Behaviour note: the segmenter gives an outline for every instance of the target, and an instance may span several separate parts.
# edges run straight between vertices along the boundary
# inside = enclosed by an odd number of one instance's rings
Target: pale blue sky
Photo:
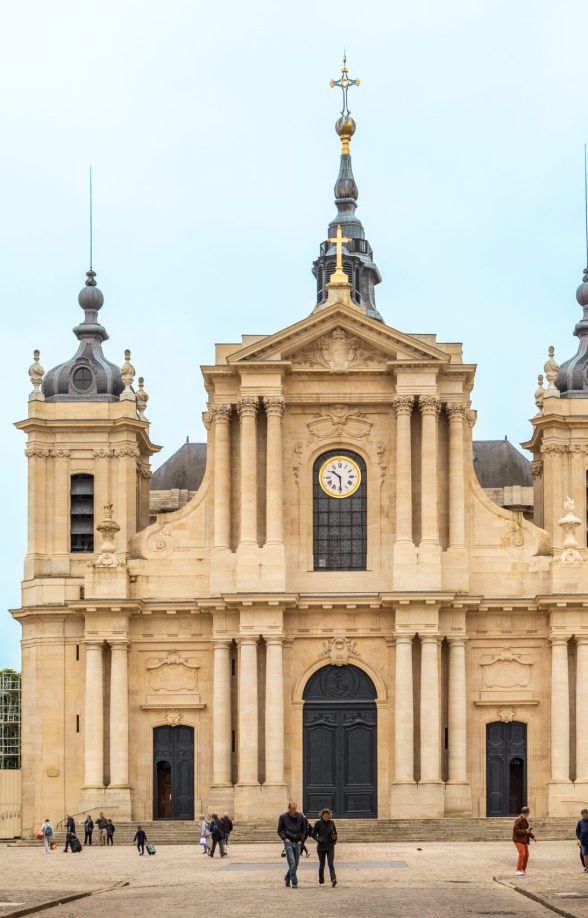
[[[332,189],[338,168],[339,145],[333,129],[340,97],[327,81],[337,75],[343,46],[347,47],[351,72],[363,81],[350,103],[359,128],[351,146],[362,219],[383,278],[376,301],[387,323],[407,332],[436,332],[441,340],[463,341],[465,358],[479,365],[473,402],[478,411],[477,438],[527,438],[537,376],[551,343],[561,361],[576,351],[571,331],[580,314],[574,295],[585,263],[582,162],[588,115],[585,54],[588,8],[584,2],[446,0],[442,2],[269,2],[134,1],[4,3],[0,17],[0,296],[3,348],[0,454],[4,481],[2,540],[0,555],[0,665],[19,665],[19,630],[4,609],[18,605],[26,520],[26,465],[23,435],[10,426],[26,415],[30,356],[38,346],[46,370],[74,353],[72,327],[81,317],[77,297],[88,263],[87,174],[90,161],[94,169],[95,230],[94,263],[106,301],[101,316],[110,334],[105,353],[118,362],[127,346],[150,394],[151,439],[164,446],[159,464],[185,440],[203,438],[200,414],[205,405],[199,365],[212,361],[214,341],[238,340],[241,333],[270,333],[309,314],[315,302],[310,268],[333,212]]]

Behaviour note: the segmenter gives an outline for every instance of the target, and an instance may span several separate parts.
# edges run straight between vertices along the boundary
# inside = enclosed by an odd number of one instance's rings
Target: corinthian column
[[[280,397],[263,397],[267,421],[267,457],[266,486],[267,490],[266,503],[266,543],[283,543],[283,479],[284,475],[282,449],[282,421],[284,410],[284,399]]]
[[[421,693],[420,716],[420,783],[440,783],[440,735],[439,664],[439,637],[431,635],[423,635],[421,639],[421,672],[420,687]]]
[[[240,641],[239,692],[238,702],[239,710],[239,783],[252,785],[258,783],[258,703],[257,678],[257,637],[242,637]]]
[[[242,397],[237,405],[241,423],[241,451],[240,455],[241,473],[241,520],[240,543],[250,543],[257,544],[257,445],[256,418],[258,406],[258,400],[254,397]]]
[[[576,781],[588,782],[588,648],[588,636],[576,636],[577,652],[576,699]]]
[[[440,401],[434,396],[419,396],[419,409],[421,416],[421,543],[439,544],[437,485],[438,475],[437,421],[440,411]]]
[[[570,777],[569,748],[569,713],[568,637],[562,636],[552,636],[550,640],[552,645],[551,690],[551,780],[555,782],[568,782]]]
[[[128,646],[127,641],[110,641],[111,651],[110,729],[110,786],[127,787],[129,783],[129,726],[128,703]]]
[[[398,395],[394,397],[392,404],[396,414],[396,541],[412,543],[412,487],[411,464],[411,415],[414,402],[413,396]]]
[[[103,704],[103,646],[101,641],[86,641],[85,721],[84,726],[85,758],[85,786],[102,788],[104,784],[103,740],[103,719],[104,715]]]
[[[214,453],[215,457],[214,480],[214,547],[228,549],[230,545],[230,512],[231,492],[229,427],[231,411],[231,404],[214,405],[211,410],[214,426]]]
[[[282,785],[284,781],[284,688],[282,643],[284,637],[268,636],[266,642],[265,740],[266,760],[265,783]]]
[[[448,721],[448,783],[455,784],[465,784],[467,780],[467,734],[466,730],[467,712],[465,647],[465,637],[448,637],[449,649]]]
[[[412,646],[413,634],[397,634],[395,638],[396,648],[395,683],[395,783],[401,783],[410,784],[414,783],[414,752],[413,748],[414,738],[413,685]]]
[[[214,645],[213,696],[213,785],[231,785],[231,734],[230,641],[216,641]]]
[[[466,410],[466,406],[460,403],[448,403],[446,409],[449,420],[449,548],[465,548],[465,507],[464,436],[464,421]]]

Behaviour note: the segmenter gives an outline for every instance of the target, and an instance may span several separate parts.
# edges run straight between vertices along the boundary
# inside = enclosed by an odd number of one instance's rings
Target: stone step
[[[465,818],[450,817],[440,819],[426,818],[422,819],[336,820],[340,842],[366,843],[371,842],[443,842],[498,841],[510,840],[513,818]],[[198,844],[199,834],[197,823],[190,821],[143,821],[142,825],[150,842],[157,844]],[[264,843],[278,843],[276,824],[260,823],[245,823],[237,825],[232,835],[232,842],[243,844]],[[537,818],[532,821],[537,837],[543,840],[561,840],[574,838],[575,818]],[[126,823],[116,823],[115,845],[131,844],[139,822]],[[61,829],[57,831],[57,842],[63,843],[64,833]],[[18,844],[38,843],[31,840],[21,840]],[[98,842],[98,833],[94,832],[94,843]],[[83,837],[83,827],[79,826],[78,831]]]

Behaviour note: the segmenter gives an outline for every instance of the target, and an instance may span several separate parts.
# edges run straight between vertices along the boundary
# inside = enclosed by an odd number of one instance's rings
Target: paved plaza
[[[557,914],[588,918],[588,874],[581,873],[574,840],[567,842],[540,842],[532,847],[529,874],[524,878],[515,877],[515,850],[512,843],[416,844],[339,845],[337,849],[338,888],[318,887],[316,853],[301,863],[299,890],[286,889],[283,884],[284,864],[279,845],[232,845],[230,856],[223,860],[206,858],[196,846],[161,846],[154,857],[139,857],[134,847],[89,848],[76,855],[58,850],[46,857],[38,847],[0,847],[0,918],[34,912],[48,902],[71,899],[42,911],[47,918],[86,918],[89,913],[106,913],[117,918],[141,918],[180,914],[223,914],[245,918],[276,915],[318,913],[324,918],[345,914],[359,918],[394,915],[423,918],[454,918],[458,916],[514,916],[528,918]]]

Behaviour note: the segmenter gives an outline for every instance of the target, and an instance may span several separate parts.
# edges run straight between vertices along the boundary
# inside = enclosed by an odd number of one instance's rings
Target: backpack
[[[43,828],[43,833],[45,837],[50,837],[53,833],[52,828],[50,824],[45,824]]]
[[[221,839],[222,835],[220,827],[215,821],[210,824],[210,832],[213,839],[217,841]]]

